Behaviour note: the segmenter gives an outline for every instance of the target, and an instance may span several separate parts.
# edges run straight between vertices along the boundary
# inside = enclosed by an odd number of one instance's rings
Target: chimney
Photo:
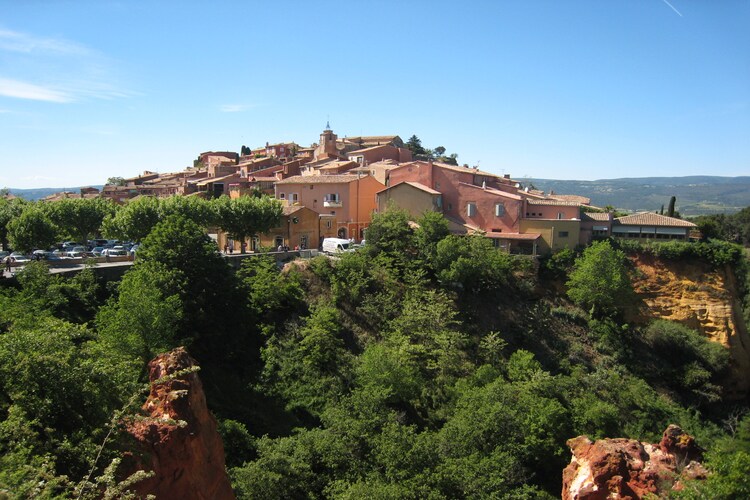
[[[510,174],[504,174],[503,177],[505,179],[510,179]]]

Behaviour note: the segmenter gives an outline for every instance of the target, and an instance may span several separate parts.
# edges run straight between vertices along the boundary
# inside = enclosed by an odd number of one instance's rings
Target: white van
[[[350,247],[351,247],[351,243],[349,239],[335,238],[324,238],[322,246],[322,252],[333,254],[334,253],[340,253],[348,251],[352,251]]]

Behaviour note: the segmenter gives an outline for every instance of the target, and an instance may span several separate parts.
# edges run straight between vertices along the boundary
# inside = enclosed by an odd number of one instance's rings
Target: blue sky
[[[145,170],[164,172],[183,170],[203,150],[231,150],[290,140],[306,145],[316,141],[328,118],[338,136],[399,134],[404,140],[416,133],[427,147],[444,146],[464,163],[518,178],[597,179],[601,178],[698,175],[750,176],[750,1],[656,0],[524,1],[336,1],[216,2],[0,0],[0,186],[23,188],[101,184],[110,176],[133,176]]]

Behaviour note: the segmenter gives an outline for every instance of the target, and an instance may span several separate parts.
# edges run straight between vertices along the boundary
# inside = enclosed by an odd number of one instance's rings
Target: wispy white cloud
[[[122,79],[115,76],[116,64],[104,55],[93,49],[72,41],[56,38],[47,38],[0,28],[0,54],[8,63],[0,78],[0,96],[22,99],[27,99],[57,103],[69,103],[86,99],[115,99],[135,95],[132,91],[122,88],[120,83]]]
[[[229,113],[233,113],[246,111],[251,109],[257,107],[256,105],[240,104],[224,104],[219,107],[221,112]]]
[[[20,81],[4,78],[0,78],[0,96],[24,99],[61,103],[66,103],[72,100],[71,96],[65,93],[55,89]]]
[[[4,29],[0,29],[0,49],[11,52],[28,53],[36,52],[43,53],[49,53],[51,52],[59,54],[82,55],[92,54],[91,50],[84,46],[67,40],[50,38],[36,37],[27,34]]]

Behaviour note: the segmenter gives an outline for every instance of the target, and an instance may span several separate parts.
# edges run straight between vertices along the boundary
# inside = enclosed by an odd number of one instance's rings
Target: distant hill
[[[574,194],[590,197],[592,205],[603,207],[609,205],[621,210],[634,211],[659,211],[663,205],[666,211],[671,196],[676,196],[676,209],[683,216],[689,216],[720,213],[734,213],[750,205],[750,177],[686,176],[688,177],[659,177],[606,179],[590,181],[538,179],[528,179],[533,186],[546,192],[553,191],[560,194]]]
[[[65,191],[76,193],[80,193],[80,189],[83,187],[94,187],[102,190],[103,185],[88,185],[86,186],[73,187],[51,188],[19,189],[15,188],[8,188],[10,193],[18,197],[33,201],[38,200],[53,194]]]

